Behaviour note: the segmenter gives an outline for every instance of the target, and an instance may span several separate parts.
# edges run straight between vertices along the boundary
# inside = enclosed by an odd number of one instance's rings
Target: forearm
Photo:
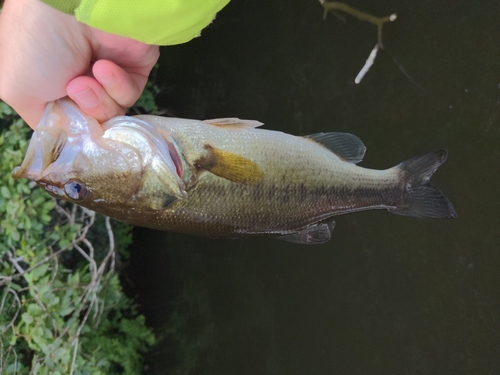
[[[230,0],[145,0],[141,1],[133,0],[42,0],[46,3],[57,9],[75,16],[77,20],[92,27],[111,33],[131,38],[148,44],[159,45],[171,45],[184,43],[200,35],[202,29],[212,22],[215,16]]]

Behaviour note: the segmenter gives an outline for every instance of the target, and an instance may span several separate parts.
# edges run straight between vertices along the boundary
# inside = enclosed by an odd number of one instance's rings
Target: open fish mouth
[[[40,126],[33,134],[24,159],[21,165],[14,169],[13,174],[13,178],[28,178],[32,180],[37,181],[41,179],[45,169],[59,157],[60,153],[63,148],[67,138],[66,133],[60,128],[49,126]],[[47,106],[40,124],[45,124],[55,103],[51,102]]]
[[[64,176],[51,177],[59,168],[52,168],[55,161],[60,165],[69,164],[71,158],[76,152],[84,147],[85,140],[95,142],[100,139],[110,139],[121,142],[132,148],[137,148],[137,152],[143,159],[145,154],[157,156],[160,160],[176,178],[178,183],[182,184],[182,177],[185,168],[182,158],[182,152],[176,141],[171,136],[169,140],[159,135],[155,127],[140,119],[124,116],[115,117],[105,123],[101,124],[81,112],[73,102],[63,99],[48,104],[43,116],[32,137],[22,164],[14,169],[13,178],[28,178],[37,182],[45,179],[44,183],[52,183]],[[132,136],[129,138],[119,135],[128,129],[135,138],[141,134],[149,145],[140,147],[132,141]],[[62,152],[65,147],[72,148],[71,153]]]
[[[32,136],[24,159],[21,165],[13,170],[13,176],[18,179],[23,177],[38,181],[45,177],[45,171],[56,161],[61,164],[61,155],[69,143],[73,147],[81,148],[82,137],[93,140],[99,139],[102,136],[103,132],[99,124],[94,119],[80,111],[78,107],[68,99],[63,99],[57,101],[48,103],[41,119]],[[77,150],[73,149],[70,155],[64,156],[69,159],[75,154]]]
[[[152,190],[160,186],[165,191],[150,199],[154,208],[163,207],[167,197],[182,198],[186,195],[183,177],[189,167],[183,158],[181,149],[175,139],[166,131],[161,136],[155,127],[140,119],[126,116],[115,117],[102,124],[82,112],[75,103],[68,99],[62,99],[48,104],[40,122],[32,136],[23,163],[13,171],[13,177],[31,179],[53,196],[81,203],[85,200],[104,204],[129,200],[147,205]],[[116,188],[115,184],[120,184],[124,188]],[[127,195],[128,198],[121,198],[121,194]]]

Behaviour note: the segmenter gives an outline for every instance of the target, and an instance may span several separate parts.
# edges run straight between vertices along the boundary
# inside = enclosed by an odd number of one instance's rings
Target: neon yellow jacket
[[[131,38],[148,44],[159,45],[171,45],[184,43],[200,35],[202,29],[209,25],[214,18],[216,13],[222,9],[230,0],[41,0],[47,4],[63,12],[74,15],[77,20],[90,26],[107,32]]]

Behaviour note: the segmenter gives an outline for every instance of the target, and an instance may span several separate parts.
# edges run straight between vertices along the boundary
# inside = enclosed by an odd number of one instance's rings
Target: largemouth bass
[[[25,177],[31,179],[53,196],[73,202],[127,223],[157,229],[211,237],[230,237],[272,236],[292,242],[307,244],[323,243],[330,239],[334,225],[333,216],[366,210],[385,209],[396,214],[426,218],[456,218],[455,210],[443,193],[429,183],[430,177],[447,158],[446,150],[439,151],[412,158],[386,170],[365,169],[356,165],[364,156],[365,146],[355,135],[344,133],[319,133],[303,137],[258,128],[262,123],[232,118],[203,121],[145,115],[133,117],[124,116],[116,117],[102,124],[81,112],[70,99],[63,99],[49,104],[31,139],[24,162],[12,172],[15,178]]]

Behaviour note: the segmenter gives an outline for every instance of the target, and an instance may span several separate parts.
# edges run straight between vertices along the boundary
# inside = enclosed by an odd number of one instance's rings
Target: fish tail
[[[396,214],[424,218],[434,218],[438,219],[447,218],[456,218],[457,215],[451,203],[440,190],[429,183],[430,178],[434,173],[447,159],[447,151],[441,150],[412,158],[399,164],[396,168],[399,168],[401,179],[405,193],[400,207],[390,211]]]

